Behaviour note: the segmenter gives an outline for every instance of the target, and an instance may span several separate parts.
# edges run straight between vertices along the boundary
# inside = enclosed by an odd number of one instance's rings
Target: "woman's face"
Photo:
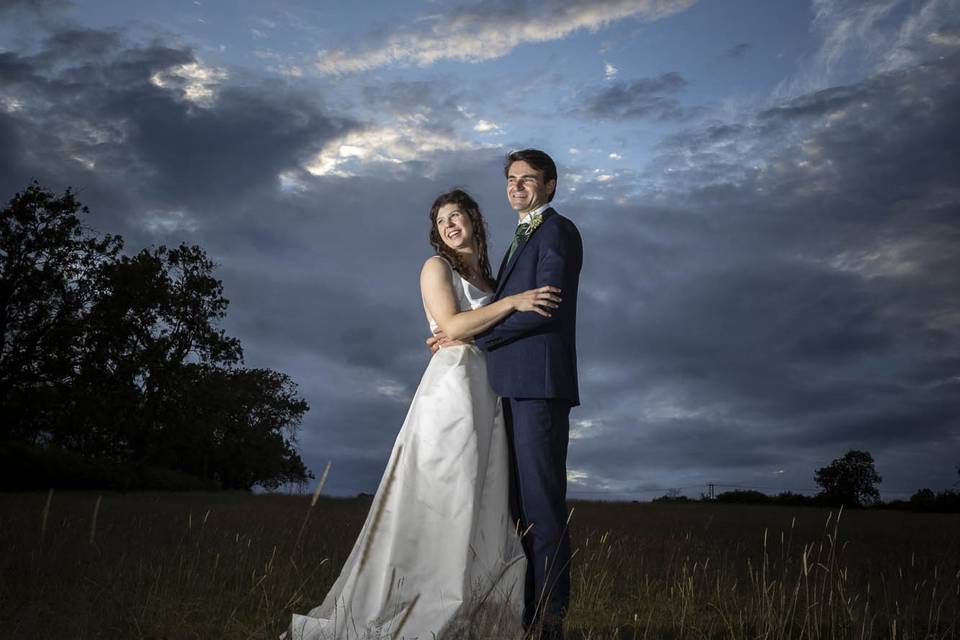
[[[471,221],[468,214],[460,209],[459,205],[451,203],[440,207],[437,213],[436,220],[437,230],[444,244],[456,251],[473,246],[473,231]]]

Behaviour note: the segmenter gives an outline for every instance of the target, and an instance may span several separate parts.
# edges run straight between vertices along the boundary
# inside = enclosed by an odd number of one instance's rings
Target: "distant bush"
[[[820,504],[816,497],[809,496],[802,494],[787,491],[779,494],[772,500],[773,503],[782,505],[795,506],[816,506]]]
[[[910,503],[925,510],[929,510],[935,506],[937,502],[937,495],[927,487],[916,492],[910,499]]]
[[[773,498],[759,491],[753,490],[733,490],[718,494],[715,499],[716,502],[727,503],[737,503],[764,504],[774,502]]]
[[[657,498],[653,498],[653,502],[665,502],[678,503],[693,502],[687,496],[681,495],[676,495],[668,494]]]
[[[927,512],[950,513],[960,513],[960,492],[949,490],[936,493],[927,487],[913,494],[909,500],[898,500],[885,503],[882,508]]]
[[[720,493],[711,499],[703,493],[697,501],[675,491],[653,499],[652,502],[663,503],[691,503],[752,504],[794,506],[837,507],[834,496],[823,493],[812,496],[787,491],[774,495],[768,495],[756,490],[738,489]],[[937,493],[928,488],[917,491],[909,500],[896,500],[885,502],[875,502],[869,507],[880,509],[896,509],[920,512],[960,513],[960,490],[948,490]]]

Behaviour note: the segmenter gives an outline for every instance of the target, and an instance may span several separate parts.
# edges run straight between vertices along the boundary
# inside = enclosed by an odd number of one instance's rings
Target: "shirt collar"
[[[523,218],[518,221],[518,226],[520,224],[529,223],[534,215],[542,214],[544,211],[552,206],[552,203],[547,203],[527,213]]]

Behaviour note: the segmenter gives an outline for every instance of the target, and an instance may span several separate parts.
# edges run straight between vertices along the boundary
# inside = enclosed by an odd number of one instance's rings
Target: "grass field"
[[[960,639],[960,516],[865,510],[836,513],[821,509],[707,504],[574,503],[571,523],[574,547],[573,593],[567,633],[569,639],[858,638],[917,639]],[[371,502],[363,499],[321,499],[311,510],[309,498],[221,493],[108,494],[57,492],[0,494],[0,637],[23,639],[147,638],[156,639],[278,638],[293,611],[304,613],[323,598],[353,543]]]

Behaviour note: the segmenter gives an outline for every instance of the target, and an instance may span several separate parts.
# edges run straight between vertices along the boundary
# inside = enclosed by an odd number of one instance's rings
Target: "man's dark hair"
[[[515,162],[522,161],[526,162],[534,168],[542,172],[544,184],[552,180],[557,181],[557,171],[556,164],[550,156],[541,150],[535,149],[524,149],[509,153],[506,157],[504,167],[504,175],[508,178],[510,166]],[[548,202],[552,200],[556,192],[556,183],[549,197]]]

